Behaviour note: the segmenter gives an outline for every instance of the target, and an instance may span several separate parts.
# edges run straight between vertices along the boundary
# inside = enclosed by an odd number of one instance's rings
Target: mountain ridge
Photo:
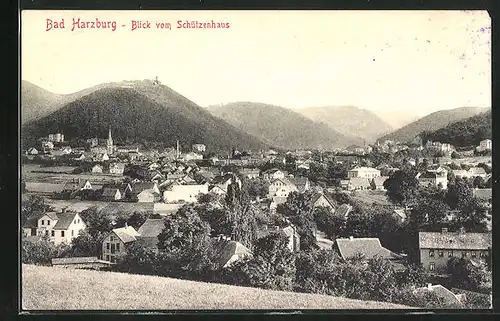
[[[391,132],[395,129],[387,123],[375,113],[365,109],[354,106],[344,105],[346,106],[327,106],[300,108],[295,111],[310,119],[319,123],[323,123],[346,136],[357,137],[369,143],[374,142],[378,137]]]
[[[362,139],[346,136],[330,128],[324,124],[319,124],[308,118],[292,110],[279,106],[256,102],[242,101],[218,105],[213,105],[206,107],[213,115],[224,120],[267,143],[274,142],[275,145],[287,149],[299,149],[308,148],[313,149],[317,148],[322,149],[326,149],[344,147],[353,144],[362,144]]]
[[[149,81],[133,81],[110,84],[105,86],[64,105],[48,115],[28,122],[23,125],[23,141],[33,143],[33,139],[44,136],[55,130],[61,130],[68,139],[83,139],[97,136],[106,137],[109,126],[113,128],[113,136],[119,141],[125,142],[130,140],[151,141],[173,145],[178,138],[183,145],[204,142],[209,150],[227,150],[237,145],[242,148],[254,150],[269,147],[256,138],[213,116],[208,112],[191,101],[166,86],[156,85]]]
[[[427,115],[393,132],[379,138],[378,141],[389,140],[393,140],[401,142],[409,142],[415,139],[421,132],[428,131],[433,131],[445,127],[451,123],[465,119],[486,111],[491,107],[459,107],[457,108],[437,111]]]

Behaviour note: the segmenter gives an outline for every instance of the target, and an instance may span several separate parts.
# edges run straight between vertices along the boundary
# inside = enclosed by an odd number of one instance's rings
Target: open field
[[[113,202],[91,201],[69,200],[60,200],[46,199],[46,203],[53,207],[55,211],[60,211],[64,208],[69,211],[80,213],[82,211],[91,207],[97,207],[98,210],[103,212],[109,215],[115,215],[120,213],[125,214],[132,214],[135,212],[153,212],[154,208],[154,203],[145,203],[123,202]]]
[[[22,310],[140,310],[166,310],[223,309],[412,309],[406,306],[380,302],[355,300],[323,295],[275,291],[210,283],[206,283],[159,277],[134,275],[120,273],[45,267],[30,265],[22,265]]]
[[[101,184],[113,180],[120,180],[123,178],[121,175],[103,174],[84,173],[78,174],[72,174],[71,172],[75,167],[64,166],[44,167],[40,167],[40,165],[34,164],[23,164],[21,167],[21,172],[22,178],[26,181],[56,183],[63,183],[71,179],[77,179],[88,180],[92,183],[97,184]]]
[[[357,190],[359,191],[356,191],[352,194],[349,196],[353,199],[358,200],[365,203],[370,204],[376,203],[382,205],[391,205],[391,204],[388,200],[386,194],[385,196],[385,191],[362,190]]]

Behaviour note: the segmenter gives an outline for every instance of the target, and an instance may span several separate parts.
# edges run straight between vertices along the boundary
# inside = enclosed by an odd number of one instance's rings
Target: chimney
[[[428,283],[427,285],[427,289],[430,290],[432,290],[432,283]]]
[[[353,236],[350,236],[349,239],[351,241],[354,239]]]
[[[448,232],[448,228],[442,228],[441,232],[443,233],[447,233]]]
[[[125,220],[125,228],[128,228],[128,224]]]

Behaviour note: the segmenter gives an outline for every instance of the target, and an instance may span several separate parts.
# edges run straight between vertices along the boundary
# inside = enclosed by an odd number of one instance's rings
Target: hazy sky
[[[202,106],[238,101],[252,101],[274,104],[290,108],[335,105],[353,105],[375,111],[391,112],[409,110],[414,114],[423,115],[437,110],[467,106],[491,106],[490,19],[486,11],[463,12],[457,11],[364,11],[204,11],[22,11],[22,78],[50,91],[58,93],[71,93],[104,82],[153,78],[157,75],[161,82]],[[177,20],[198,20],[230,23],[228,29],[176,29]],[[71,31],[73,17],[84,20],[117,21],[117,29],[77,29]],[[65,29],[46,30],[46,18],[56,21],[65,20]],[[130,30],[132,20],[151,21],[151,29]],[[172,30],[156,29],[156,21],[172,23]]]

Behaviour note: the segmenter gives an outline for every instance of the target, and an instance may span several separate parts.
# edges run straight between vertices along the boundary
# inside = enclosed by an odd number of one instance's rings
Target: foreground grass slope
[[[354,300],[323,295],[273,291],[259,289],[190,281],[168,278],[149,276],[132,275],[120,273],[68,269],[27,265],[22,265],[22,309],[27,310],[72,310],[87,309],[94,310],[98,309],[107,310],[131,310],[220,309],[406,309],[406,306],[380,302]]]

